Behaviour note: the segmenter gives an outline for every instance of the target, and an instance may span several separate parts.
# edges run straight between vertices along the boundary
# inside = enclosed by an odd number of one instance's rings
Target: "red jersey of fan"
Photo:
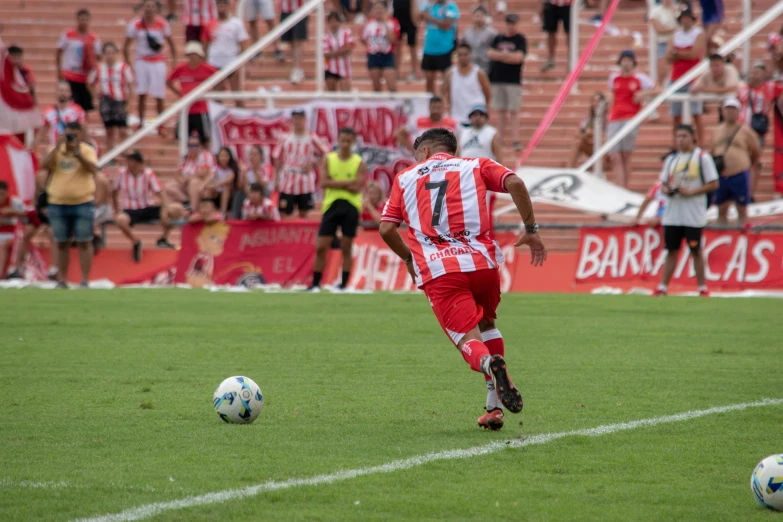
[[[161,193],[161,186],[154,172],[149,168],[145,168],[137,175],[132,174],[127,167],[120,169],[113,181],[113,191],[118,192],[120,208],[124,210],[137,210],[146,208],[156,206],[152,195]]]
[[[695,44],[698,36],[704,32],[700,27],[694,26],[688,31],[681,29],[676,30],[672,38],[672,46],[679,51],[690,51]],[[671,80],[673,82],[677,80],[700,62],[702,57],[698,57],[686,60],[676,58],[672,65]]]
[[[256,219],[276,221],[280,221],[280,217],[278,209],[272,200],[268,198],[264,198],[262,202],[258,204],[254,204],[248,197],[243,203],[242,208],[242,219],[246,220],[251,219]]]
[[[394,18],[388,18],[384,24],[374,19],[369,20],[365,25],[362,31],[362,40],[367,46],[367,54],[387,54],[393,52],[396,44],[390,40],[388,36],[388,28],[391,28],[396,38],[399,38],[401,33],[399,22]]]
[[[110,67],[105,63],[101,63],[90,75],[90,84],[98,88],[96,90],[99,96],[108,98],[118,101],[126,101],[128,86],[133,83],[134,79],[131,68],[125,62],[117,62]]]
[[[445,128],[454,133],[459,126],[457,121],[450,117],[443,117],[437,122],[433,122],[429,116],[423,116],[410,121],[407,129],[412,143],[427,130],[433,128]]]
[[[499,245],[490,238],[491,217],[488,206],[487,191],[505,192],[504,183],[507,176],[514,174],[511,170],[487,158],[459,158],[439,152],[427,160],[402,171],[393,182],[390,197],[384,209],[381,222],[407,223],[409,230],[408,235],[419,287],[447,273],[471,272],[497,268],[504,260]]]
[[[323,46],[323,54],[330,53],[348,45],[355,44],[355,40],[351,31],[345,28],[340,28],[336,34],[328,32],[324,35]],[[352,76],[350,56],[342,56],[335,58],[331,58],[325,61],[325,70],[333,74],[338,75],[349,80]]]
[[[274,149],[272,155],[273,159],[282,161],[280,177],[280,193],[284,194],[295,195],[307,194],[315,192],[317,187],[315,171],[313,167],[316,160],[329,152],[328,146],[316,135],[309,132],[300,136],[293,133],[284,136]]]
[[[55,145],[59,137],[64,131],[64,127],[66,123],[77,122],[83,125],[86,124],[86,114],[82,107],[73,102],[69,102],[64,109],[59,109],[53,105],[45,109],[43,113],[44,125],[49,130],[49,141],[50,145]]]
[[[772,105],[783,93],[783,86],[773,81],[768,81],[758,88],[754,88],[747,85],[740,87],[737,94],[738,99],[742,105],[742,109],[739,114],[739,121],[749,124],[753,114],[761,114],[768,115]]]
[[[189,156],[185,156],[182,163],[179,168],[180,173],[184,178],[195,176],[199,170],[205,167],[210,171],[214,173],[217,166],[214,156],[207,151],[201,151],[195,159],[190,158]]]
[[[186,26],[204,26],[212,20],[217,18],[217,10],[215,0],[185,0],[184,11],[184,22]]]
[[[89,73],[95,66],[97,59],[102,53],[102,47],[101,40],[95,32],[91,31],[86,34],[79,33],[75,28],[70,28],[62,33],[57,45],[58,50],[62,51],[61,72],[63,79],[74,82],[85,83]]]
[[[186,63],[178,65],[169,76],[168,81],[179,80],[180,86],[180,95],[184,96],[194,89],[218,70],[218,69],[204,62],[194,69]],[[207,102],[203,99],[192,104],[189,110],[189,114],[203,114],[208,112]]]
[[[634,97],[637,92],[644,90],[652,89],[655,84],[646,74],[636,72],[628,76],[617,73],[612,74],[609,79],[609,88],[614,96],[614,101],[608,121],[617,121],[629,119],[635,116],[641,110],[642,104],[634,101]]]

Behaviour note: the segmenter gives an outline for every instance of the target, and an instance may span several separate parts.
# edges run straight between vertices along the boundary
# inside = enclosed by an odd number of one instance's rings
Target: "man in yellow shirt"
[[[352,151],[357,137],[353,129],[347,127],[340,129],[338,137],[338,151],[327,154],[325,158],[325,178],[321,184],[325,191],[323,205],[323,216],[318,235],[313,280],[308,290],[315,291],[319,289],[323,270],[325,266],[327,253],[336,235],[337,228],[341,228],[342,236],[340,244],[343,259],[340,289],[345,289],[348,283],[352,266],[352,245],[359,223],[359,217],[362,207],[362,192],[366,170],[366,166],[359,155]]]
[[[81,287],[87,287],[93,256],[92,244],[93,232],[95,186],[95,175],[97,171],[97,154],[93,147],[82,141],[82,128],[78,122],[66,123],[64,131],[57,144],[47,155],[43,162],[43,168],[50,172],[46,190],[49,202],[48,217],[58,248],[58,288],[67,288],[67,279],[70,256],[69,252],[70,242],[73,238],[78,245],[80,265],[82,273]]]

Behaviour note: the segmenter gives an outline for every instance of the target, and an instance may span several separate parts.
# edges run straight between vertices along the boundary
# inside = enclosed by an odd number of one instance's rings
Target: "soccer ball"
[[[226,423],[247,424],[252,423],[259,415],[263,406],[263,396],[257,384],[248,377],[240,376],[235,376],[226,379],[219,385],[214,394],[213,405],[218,416]]]
[[[783,511],[783,454],[776,454],[763,459],[755,468],[750,479],[750,486],[758,503],[767,508],[777,511]]]

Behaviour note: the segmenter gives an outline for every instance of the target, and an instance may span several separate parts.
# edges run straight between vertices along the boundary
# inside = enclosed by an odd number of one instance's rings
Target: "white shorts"
[[[274,0],[247,0],[247,6],[246,10],[247,20],[252,22],[258,19],[260,14],[262,19],[266,21],[275,19],[275,15]]]
[[[153,62],[141,60],[137,60],[135,64],[136,86],[136,93],[140,95],[149,95],[157,99],[165,99],[165,94],[167,71],[167,66],[165,61],[161,61]]]

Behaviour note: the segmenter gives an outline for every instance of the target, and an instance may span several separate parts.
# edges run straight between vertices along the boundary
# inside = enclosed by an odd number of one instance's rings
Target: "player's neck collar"
[[[443,152],[439,152],[434,154],[428,159],[433,160],[443,160],[453,158],[453,156],[447,153]]]

